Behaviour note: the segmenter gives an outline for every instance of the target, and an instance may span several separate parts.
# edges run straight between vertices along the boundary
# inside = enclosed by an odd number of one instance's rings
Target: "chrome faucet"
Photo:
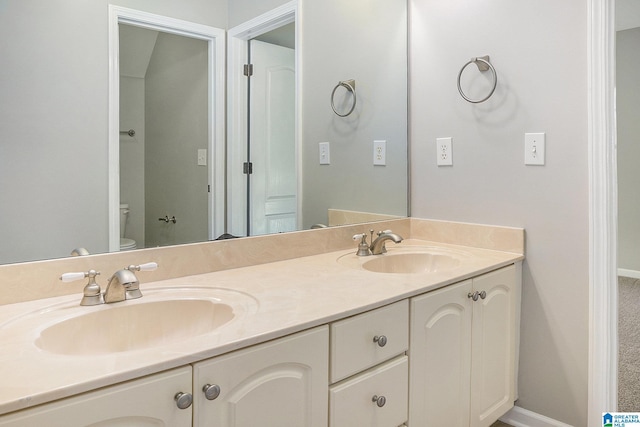
[[[87,272],[69,273],[65,273],[59,278],[64,282],[69,282],[85,278],[90,279],[84,289],[81,305],[97,305],[105,303],[110,303],[139,298],[143,296],[139,288],[139,281],[133,271],[151,271],[156,269],[158,265],[154,261],[149,263],[138,265],[131,265],[121,270],[116,271],[109,280],[106,290],[102,294],[100,286],[96,283],[95,277],[101,273],[91,269]]]
[[[370,248],[371,254],[375,255],[379,255],[385,253],[386,251],[385,243],[389,240],[392,240],[395,244],[402,242],[403,238],[399,235],[394,233],[390,230],[386,230],[381,232],[377,233],[378,237],[372,241]]]
[[[140,298],[142,294],[139,288],[139,281],[133,271],[149,271],[157,269],[157,263],[152,262],[141,265],[131,265],[123,269],[116,271],[109,280],[107,287],[104,293],[104,302],[109,303],[118,302],[126,300]]]
[[[131,299],[138,298],[142,296],[139,289],[139,281],[133,272],[125,268],[115,272],[109,280],[107,287],[104,293],[104,303],[111,303],[123,301],[126,299]],[[130,296],[129,293],[132,292],[139,294],[136,296]]]

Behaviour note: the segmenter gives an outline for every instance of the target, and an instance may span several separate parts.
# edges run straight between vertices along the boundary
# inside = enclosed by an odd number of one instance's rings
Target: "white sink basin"
[[[449,270],[460,266],[460,259],[449,255],[416,252],[418,253],[407,253],[385,254],[375,257],[371,255],[370,259],[362,263],[362,268],[369,271],[383,273],[391,273],[414,274],[429,273]]]
[[[168,286],[143,289],[143,298],[114,303],[91,306],[79,306],[81,295],[71,295],[43,301],[43,305],[9,319],[0,324],[0,337],[6,333],[21,337],[32,344],[38,351],[67,356],[106,355],[134,351],[182,351],[185,347],[196,348],[202,343],[207,342],[233,325],[240,326],[245,319],[258,311],[259,303],[254,297],[243,292],[221,287],[192,286],[186,285]]]
[[[373,255],[360,257],[352,253],[339,257],[338,262],[343,265],[357,269],[380,273],[413,274],[424,274],[448,271],[459,267],[464,260],[469,254],[457,250],[426,246],[405,246],[407,247],[394,246],[393,248],[389,248],[387,253],[379,255]]]
[[[185,299],[179,300],[154,301],[132,305],[120,305],[70,318],[54,324],[41,331],[40,335],[36,340],[36,345],[43,350],[52,353],[68,355],[86,355],[112,353],[150,348],[174,344],[183,340],[211,332],[231,321],[235,317],[232,308],[226,304],[203,299]]]

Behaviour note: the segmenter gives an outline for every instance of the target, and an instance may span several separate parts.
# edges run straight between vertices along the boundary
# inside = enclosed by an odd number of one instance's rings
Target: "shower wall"
[[[617,32],[616,72],[617,122],[618,153],[619,231],[618,239],[619,243],[618,266],[621,275],[640,278],[640,119],[640,53],[640,28],[634,28]]]

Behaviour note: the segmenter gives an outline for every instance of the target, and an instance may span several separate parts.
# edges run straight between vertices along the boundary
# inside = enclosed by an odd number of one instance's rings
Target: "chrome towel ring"
[[[341,117],[345,117],[351,114],[354,110],[357,102],[355,84],[355,80],[351,79],[344,81],[340,81],[334,88],[331,94],[331,106],[335,114]],[[336,109],[334,101],[335,92],[341,86],[347,89],[347,91],[352,93],[353,99],[352,105],[348,112],[344,114],[339,113]]]
[[[485,101],[491,97],[495,90],[497,85],[497,74],[495,69],[490,62],[488,55],[481,57],[474,57],[463,66],[460,71],[458,75],[457,82],[458,90],[462,97],[467,101],[471,103],[480,103]],[[469,98],[463,91],[461,87],[461,78],[462,74],[466,67],[474,62],[481,72],[491,70],[493,77],[493,85],[488,95],[481,99],[475,100]]]

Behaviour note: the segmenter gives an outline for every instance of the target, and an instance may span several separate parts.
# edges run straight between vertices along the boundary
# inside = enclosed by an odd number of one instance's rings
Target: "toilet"
[[[128,204],[120,204],[120,250],[123,251],[131,250],[137,248],[137,244],[135,240],[127,238],[125,238],[125,234],[127,221],[130,210]]]

